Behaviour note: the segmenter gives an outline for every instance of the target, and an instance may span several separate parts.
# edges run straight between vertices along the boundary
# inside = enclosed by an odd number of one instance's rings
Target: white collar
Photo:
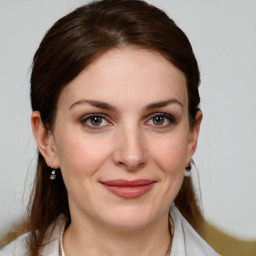
[[[170,213],[174,223],[175,229],[175,230],[172,242],[172,247],[171,251],[170,256],[207,256],[219,256],[199,235],[192,227],[182,215],[175,205],[173,204],[171,207]]]

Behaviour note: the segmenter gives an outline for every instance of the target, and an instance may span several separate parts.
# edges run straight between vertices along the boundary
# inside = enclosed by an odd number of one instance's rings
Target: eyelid
[[[169,123],[170,124],[164,125],[151,125],[155,127],[153,128],[162,129],[167,128],[175,124],[176,124],[177,120],[176,119],[173,115],[167,113],[161,112],[157,112],[152,114],[147,117],[147,122],[146,120],[145,124],[149,125],[151,124],[148,124],[150,120],[151,120],[156,117],[160,116],[168,119]]]
[[[90,113],[92,114],[88,114],[84,116],[80,119],[80,123],[86,127],[90,129],[101,129],[107,126],[111,126],[113,124],[109,121],[109,117],[107,115],[100,113]],[[108,124],[104,125],[96,126],[86,124],[86,120],[87,121],[91,118],[93,117],[99,117],[105,120]]]

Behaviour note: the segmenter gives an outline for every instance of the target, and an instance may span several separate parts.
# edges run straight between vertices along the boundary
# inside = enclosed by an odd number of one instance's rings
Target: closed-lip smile
[[[114,179],[116,180],[112,180],[102,181],[100,182],[105,188],[117,196],[127,199],[134,199],[139,197],[149,192],[156,182],[155,180],[145,179],[130,180],[118,179]]]

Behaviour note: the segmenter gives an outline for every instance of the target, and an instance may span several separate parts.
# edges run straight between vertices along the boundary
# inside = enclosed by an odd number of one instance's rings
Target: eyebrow
[[[182,103],[179,100],[175,99],[168,99],[170,100],[163,101],[152,103],[146,106],[146,110],[150,110],[152,109],[164,107],[170,104],[177,104],[181,106],[182,108],[184,107]]]
[[[116,107],[104,102],[95,100],[90,100],[82,99],[78,101],[77,101],[70,106],[69,109],[70,109],[78,105],[89,104],[98,108],[107,110],[116,111]],[[182,108],[184,107],[182,103],[179,100],[175,99],[169,99],[169,100],[157,102],[151,103],[144,108],[147,110],[152,110],[152,109],[164,107],[170,104],[177,104],[181,106]]]
[[[95,100],[87,100],[84,99],[77,101],[70,106],[69,109],[73,108],[73,107],[78,105],[89,104],[98,108],[108,110],[115,111],[116,109],[115,107],[107,103]]]

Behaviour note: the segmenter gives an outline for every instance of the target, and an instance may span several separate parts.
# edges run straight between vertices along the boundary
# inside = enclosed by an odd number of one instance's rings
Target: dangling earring
[[[52,165],[51,166],[51,171],[50,178],[51,180],[55,180],[56,178],[56,172]]]
[[[185,175],[186,177],[190,177],[192,174],[192,170],[191,172],[192,168],[192,165],[194,165],[194,163],[193,159],[190,159],[190,160],[186,167],[185,168]]]

